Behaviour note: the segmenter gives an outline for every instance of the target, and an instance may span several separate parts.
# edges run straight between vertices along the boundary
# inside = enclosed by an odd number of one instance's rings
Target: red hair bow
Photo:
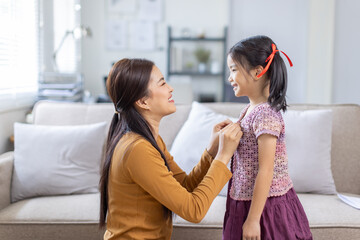
[[[272,62],[276,52],[280,52],[279,51],[285,55],[289,62],[291,68],[293,65],[289,57],[282,51],[276,49],[276,45],[274,44],[272,44],[272,50],[273,50],[272,52],[266,60],[265,62],[268,62],[266,66],[261,73],[256,76],[259,78],[266,73]]]

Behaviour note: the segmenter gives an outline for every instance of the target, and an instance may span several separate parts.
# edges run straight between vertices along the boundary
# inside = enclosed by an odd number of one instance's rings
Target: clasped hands
[[[214,126],[212,132],[207,150],[212,157],[216,160],[222,161],[223,163],[227,165],[236,149],[243,134],[239,123],[234,123],[228,119],[219,123]]]

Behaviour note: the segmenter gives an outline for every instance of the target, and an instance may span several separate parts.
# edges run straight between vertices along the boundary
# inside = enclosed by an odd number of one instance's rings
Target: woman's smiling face
[[[149,96],[147,100],[146,100],[149,105],[151,112],[161,117],[168,115],[175,112],[176,108],[172,95],[173,89],[165,80],[159,68],[154,65],[152,70],[149,84],[148,88],[149,92]]]

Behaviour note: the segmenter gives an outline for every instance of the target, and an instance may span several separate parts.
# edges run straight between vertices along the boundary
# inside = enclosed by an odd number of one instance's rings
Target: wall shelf
[[[223,42],[227,40],[224,38],[193,38],[177,37],[170,37],[169,41],[189,41],[198,42],[196,41],[201,42]]]
[[[222,72],[218,73],[204,72],[203,73],[197,72],[188,72],[184,71],[182,72],[169,72],[169,75],[179,75],[177,76],[181,75],[194,76],[217,76],[222,77],[223,75],[223,73]]]
[[[168,46],[167,53],[168,57],[167,66],[167,77],[176,76],[190,76],[192,80],[203,77],[218,78],[221,82],[217,84],[221,86],[221,96],[216,98],[223,102],[225,94],[225,89],[226,71],[225,67],[226,59],[227,27],[224,28],[223,36],[219,37],[203,37],[199,38],[195,37],[173,37],[171,27],[168,27]],[[210,51],[212,59],[215,63],[209,61],[206,65],[205,70],[199,71],[198,65],[199,63],[194,54],[194,48],[203,48]],[[218,88],[212,90],[215,92],[219,90]],[[207,91],[204,95],[210,95]],[[217,65],[215,67],[211,65]]]

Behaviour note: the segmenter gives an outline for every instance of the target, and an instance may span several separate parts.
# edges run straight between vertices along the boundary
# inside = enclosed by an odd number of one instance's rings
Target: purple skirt
[[[309,223],[303,208],[293,188],[292,187],[285,195],[277,197],[269,197],[266,201],[260,222],[261,232],[261,240],[296,240],[298,239],[312,240],[312,235],[310,230]],[[228,192],[223,229],[223,240],[242,240],[242,227],[247,217],[250,207],[251,201],[239,201],[231,199]],[[230,180],[229,187],[232,185]]]

